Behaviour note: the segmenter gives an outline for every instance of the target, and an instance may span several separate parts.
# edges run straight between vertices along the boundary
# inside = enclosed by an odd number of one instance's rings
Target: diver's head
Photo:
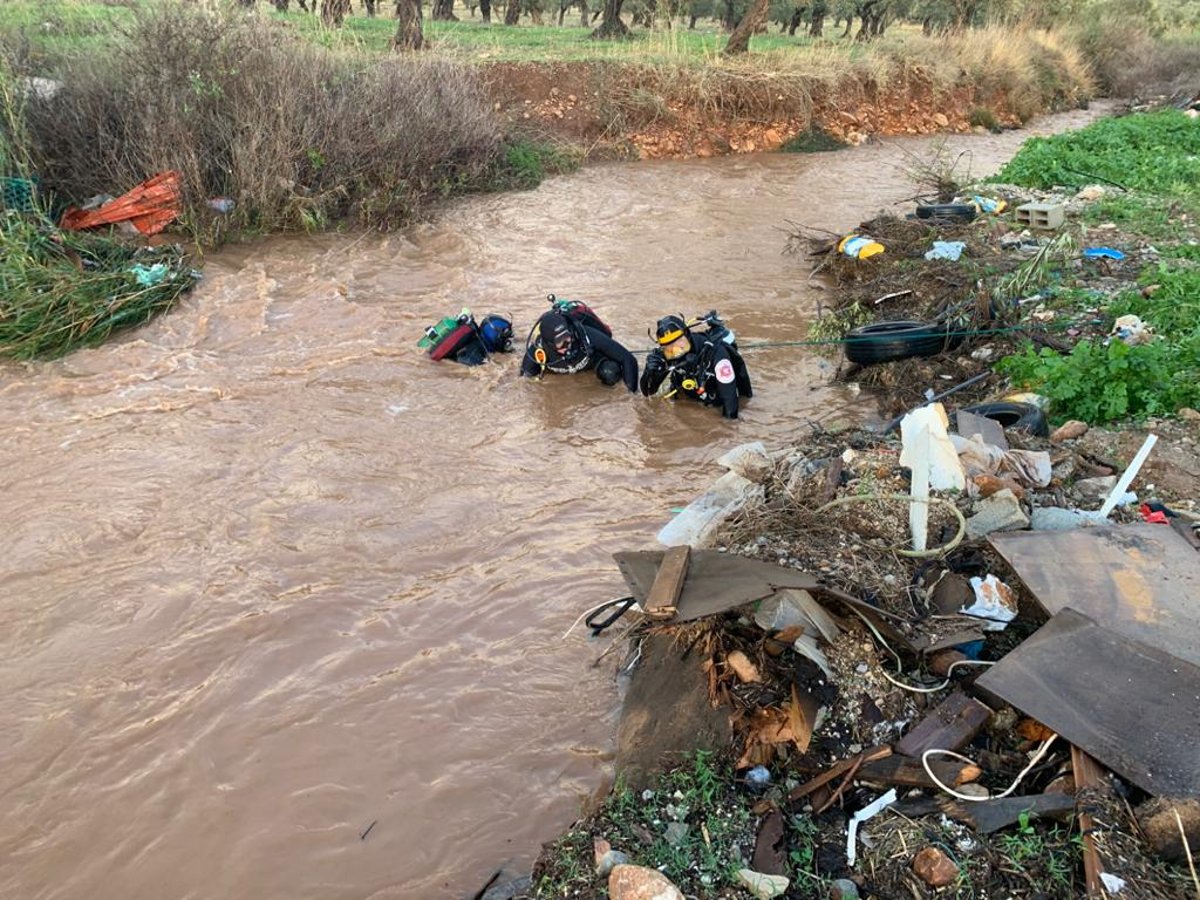
[[[683,318],[677,315],[668,315],[657,322],[655,332],[655,339],[662,351],[664,357],[669,360],[677,359],[685,355],[692,349],[689,330]]]

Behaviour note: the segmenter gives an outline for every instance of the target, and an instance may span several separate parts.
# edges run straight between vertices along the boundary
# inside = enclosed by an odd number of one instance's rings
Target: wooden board
[[[644,613],[653,618],[669,618],[675,615],[677,602],[682,590],[689,566],[691,548],[687,544],[669,548],[663,556],[650,590],[643,605]]]
[[[894,755],[863,765],[858,772],[858,779],[890,785],[934,788],[935,784],[929,777],[920,761],[906,757]],[[929,763],[930,769],[943,784],[954,787],[976,780],[982,773],[979,767],[956,761],[931,759]]]
[[[1059,532],[1015,532],[991,534],[988,539],[1050,616],[1069,606],[1123,637],[1150,645],[1198,666],[1200,659],[1200,555],[1172,528],[1154,523],[1114,527],[1084,528]]]
[[[1090,813],[1081,807],[1078,815],[1079,821],[1079,830],[1082,840],[1086,895],[1090,900],[1104,896],[1103,882],[1100,877],[1104,870],[1093,833],[1094,822]],[[1077,747],[1072,744],[1071,753],[1074,779],[1077,793],[1087,789],[1108,789],[1108,783],[1098,763]]]
[[[896,753],[916,758],[929,749],[959,750],[974,737],[992,715],[992,710],[978,700],[968,697],[960,691],[956,691],[929,713],[895,745]]]
[[[1031,818],[1047,817],[1069,819],[1075,810],[1075,799],[1067,794],[1046,794],[1017,796],[973,802],[959,801],[942,794],[934,797],[923,797],[898,803],[892,809],[909,817],[937,814],[943,814],[950,818],[968,825],[977,833],[988,834],[1017,823],[1024,814]]]
[[[975,684],[1044,724],[1118,774],[1154,795],[1193,796],[1200,794],[1200,719],[1196,713],[1200,687],[1200,669],[1148,645],[1130,641],[1072,609],[1063,609],[1041,629],[979,677]]]
[[[674,621],[681,622],[718,613],[768,597],[780,588],[820,589],[820,583],[814,576],[768,563],[713,551],[698,550],[691,553],[690,564],[677,601]],[[634,597],[643,605],[647,600],[665,554],[661,551],[622,551],[613,555]]]

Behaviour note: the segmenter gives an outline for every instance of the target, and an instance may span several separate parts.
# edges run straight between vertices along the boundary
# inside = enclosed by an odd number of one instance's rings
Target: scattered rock
[[[986,498],[1006,489],[1011,491],[1019,500],[1025,496],[1025,489],[1013,479],[986,474],[973,475],[972,480],[979,492],[980,498]]]
[[[829,892],[831,900],[859,900],[859,894],[857,886],[854,882],[848,879],[839,879],[831,883]]]
[[[933,119],[937,126],[944,128],[949,126],[949,119],[942,113],[939,112],[934,114]]]
[[[1140,806],[1137,812],[1137,818],[1149,844],[1157,855],[1172,862],[1181,863],[1186,861],[1187,855],[1184,848],[1179,824],[1181,820],[1193,858],[1200,853],[1200,799],[1171,800],[1166,798],[1153,798]],[[1178,812],[1179,821],[1175,819]]]
[[[1077,420],[1070,420],[1055,430],[1050,436],[1051,443],[1060,443],[1067,440],[1072,440],[1083,436],[1089,430],[1089,426],[1084,422]]]
[[[1094,202],[1104,197],[1106,193],[1106,189],[1102,186],[1098,185],[1088,185],[1077,192],[1074,199],[1087,202]]]
[[[945,615],[957,615],[962,607],[969,605],[973,599],[973,591],[967,579],[960,575],[953,573],[949,573],[942,578],[933,589],[930,599],[930,604],[939,613]]]
[[[1081,479],[1073,485],[1074,492],[1082,499],[1097,505],[1103,502],[1111,493],[1117,482],[1117,478],[1114,474],[1109,476]]]
[[[483,894],[480,900],[511,900],[515,898],[527,896],[532,887],[532,878],[528,874],[514,879],[495,884]]]
[[[1028,528],[1031,522],[1024,512],[1019,501],[1011,490],[1004,489],[976,504],[976,512],[967,522],[967,533],[970,538],[975,539],[997,531],[1007,531]]]
[[[744,868],[737,871],[737,880],[759,900],[768,900],[781,895],[787,890],[790,882],[787,877],[776,875],[768,875]]]
[[[1189,422],[1195,422],[1200,421],[1200,411],[1187,407],[1179,409],[1177,415],[1181,420]]]
[[[975,783],[968,783],[956,787],[955,790],[967,796],[976,797],[982,799],[990,798],[990,793],[989,789],[982,785]]]
[[[953,883],[958,876],[959,872],[958,867],[940,850],[934,847],[926,847],[917,854],[912,863],[914,872],[927,884],[933,887],[941,887]]]
[[[607,877],[616,866],[630,863],[629,857],[621,851],[612,849],[608,841],[599,837],[594,838],[595,870],[598,876]]]
[[[690,829],[688,823],[675,821],[668,824],[665,830],[665,840],[672,846],[678,847],[683,843]]]
[[[611,872],[608,883],[609,900],[684,900],[684,896],[674,884],[657,870],[641,866],[631,865],[618,865]]]
[[[726,663],[742,683],[759,683],[762,679],[757,667],[740,649],[727,654]]]

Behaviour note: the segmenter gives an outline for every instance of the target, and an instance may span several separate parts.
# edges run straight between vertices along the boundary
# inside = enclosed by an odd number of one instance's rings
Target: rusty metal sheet
[[[1200,665],[1200,555],[1171,528],[1153,523],[1051,532],[1013,532],[992,534],[988,539],[1044,609],[1052,616],[1068,605],[1127,638],[1149,644],[1196,665]]]
[[[978,678],[975,685],[1030,715],[1132,783],[1158,796],[1200,796],[1200,715],[1200,668],[1174,657],[1153,646],[1129,640],[1071,608],[1059,611],[1047,624]]]

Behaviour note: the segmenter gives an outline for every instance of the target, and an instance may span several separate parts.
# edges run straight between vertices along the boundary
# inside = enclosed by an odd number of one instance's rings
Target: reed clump
[[[0,356],[24,360],[60,356],[76,348],[97,345],[117,331],[141,325],[176,302],[195,282],[196,274],[189,268],[179,247],[135,248],[116,238],[103,235],[60,231],[41,215],[9,210],[0,210]]]

